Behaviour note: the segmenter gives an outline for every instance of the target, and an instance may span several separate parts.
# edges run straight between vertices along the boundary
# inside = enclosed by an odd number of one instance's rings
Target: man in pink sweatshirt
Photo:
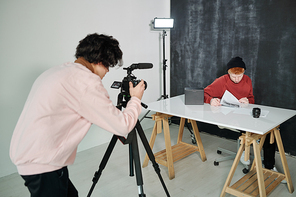
[[[67,167],[74,162],[78,145],[89,130],[91,124],[95,124],[104,129],[116,135],[125,136],[134,128],[141,110],[141,100],[145,87],[143,79],[135,88],[130,81],[130,93],[131,97],[124,111],[120,111],[112,103],[107,92],[102,83],[102,79],[109,70],[109,67],[114,67],[122,62],[122,52],[119,46],[119,42],[111,36],[93,33],[88,35],[80,41],[77,47],[75,56],[77,59],[74,63],[70,62],[50,69],[41,74],[36,80],[33,85],[18,121],[13,134],[10,147],[10,156],[12,161],[17,167],[19,174],[23,177],[32,197],[55,197],[78,196],[78,193],[74,186],[69,179]]]

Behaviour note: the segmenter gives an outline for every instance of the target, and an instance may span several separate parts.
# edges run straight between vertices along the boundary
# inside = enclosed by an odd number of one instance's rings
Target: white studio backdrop
[[[103,80],[104,85],[108,92],[115,106],[119,90],[109,88],[114,81],[120,81],[128,74],[122,68],[127,67],[134,63],[153,63],[153,69],[134,70],[133,74],[139,79],[144,79],[148,85],[143,97],[143,103],[154,102],[161,96],[163,87],[162,76],[162,31],[155,31],[151,29],[151,21],[156,17],[170,17],[170,0],[161,1],[155,0],[127,0],[123,1],[117,0],[88,0],[84,1],[76,0],[55,0],[51,1],[25,0],[0,1],[0,45],[1,53],[0,64],[1,68],[0,77],[0,130],[1,134],[0,141],[0,178],[16,172],[16,168],[9,159],[9,147],[12,134],[34,80],[44,71],[49,68],[66,62],[75,60],[74,54],[79,41],[88,34],[96,32],[114,36],[120,43],[123,54],[124,66],[120,68],[112,68]],[[112,134],[105,131],[96,126],[92,126],[89,132],[79,146],[78,152],[110,141]],[[167,30],[166,45],[166,58],[168,67],[166,71],[167,80],[166,84],[169,86],[169,75],[170,34]],[[143,109],[142,115],[147,111]],[[167,94],[169,94],[169,87],[167,89]]]

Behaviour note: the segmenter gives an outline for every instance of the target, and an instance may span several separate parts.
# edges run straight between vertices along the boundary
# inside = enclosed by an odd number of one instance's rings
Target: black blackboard
[[[171,17],[175,19],[175,27],[171,31],[171,96],[179,95],[184,93],[184,87],[205,87],[214,81],[218,77],[226,73],[226,63],[233,57],[238,56],[242,57],[247,66],[246,73],[252,80],[255,98],[255,103],[265,105],[296,110],[296,0],[272,0],[250,1],[224,0],[213,1],[205,0],[171,0]],[[281,134],[286,152],[296,156],[296,118],[294,117],[281,125]]]

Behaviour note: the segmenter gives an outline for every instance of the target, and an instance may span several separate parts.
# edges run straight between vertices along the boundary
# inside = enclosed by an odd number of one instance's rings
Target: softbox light
[[[154,18],[153,25],[154,28],[157,29],[169,29],[173,28],[174,24],[174,19],[170,18]]]

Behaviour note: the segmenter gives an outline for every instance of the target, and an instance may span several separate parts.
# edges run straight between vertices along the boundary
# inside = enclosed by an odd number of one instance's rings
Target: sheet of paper
[[[266,117],[268,115],[269,111],[265,110],[261,110],[260,118],[261,117]]]
[[[240,103],[238,99],[232,94],[227,90],[226,90],[223,95],[220,102],[222,106],[235,107],[240,107]]]

